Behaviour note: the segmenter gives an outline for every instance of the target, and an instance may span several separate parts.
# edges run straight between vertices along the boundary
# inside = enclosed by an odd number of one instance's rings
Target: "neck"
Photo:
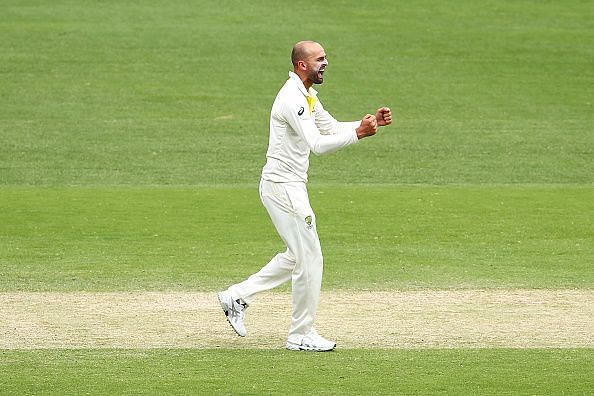
[[[294,73],[297,74],[303,83],[304,87],[309,91],[313,84],[314,83],[305,76],[306,75],[301,74],[296,70],[294,70]]]

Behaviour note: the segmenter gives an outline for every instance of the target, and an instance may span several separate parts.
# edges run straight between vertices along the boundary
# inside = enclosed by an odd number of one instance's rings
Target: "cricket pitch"
[[[499,348],[594,348],[594,290],[501,290],[396,291],[392,292],[352,291],[323,291],[315,328],[325,337],[336,340],[339,348]],[[85,292],[60,293],[38,292],[0,292],[0,349],[105,348],[251,348],[271,349],[284,347],[291,314],[291,298],[289,293],[273,292],[262,294],[247,311],[246,324],[249,335],[245,338],[237,337],[226,321],[215,293],[195,292],[111,292],[107,293]]]

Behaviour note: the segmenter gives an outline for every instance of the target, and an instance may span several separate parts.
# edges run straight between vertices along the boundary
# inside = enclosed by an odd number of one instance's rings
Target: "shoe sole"
[[[336,347],[336,344],[333,345],[332,348],[319,348],[305,347],[301,345],[292,344],[288,342],[286,348],[289,350],[297,351],[318,352],[329,352],[333,351]]]
[[[241,337],[244,337],[248,334],[241,334],[235,327],[229,319],[228,312],[228,308],[227,304],[222,301],[221,297],[221,293],[218,293],[217,296],[222,309],[225,315],[225,317],[227,321],[236,334]]]

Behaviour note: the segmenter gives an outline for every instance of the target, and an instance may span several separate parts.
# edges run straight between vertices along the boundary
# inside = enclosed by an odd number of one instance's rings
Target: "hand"
[[[383,107],[379,109],[378,109],[375,116],[376,117],[378,126],[384,126],[388,125],[392,123],[392,113],[389,107]]]
[[[362,139],[362,138],[374,135],[377,131],[378,125],[375,115],[367,114],[362,120],[360,126],[356,130],[357,135],[358,139]]]

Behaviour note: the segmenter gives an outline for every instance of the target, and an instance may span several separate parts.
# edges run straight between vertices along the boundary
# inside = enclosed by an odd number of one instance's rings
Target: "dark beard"
[[[322,84],[323,82],[323,74],[321,78],[320,79],[319,74],[316,70],[316,72],[312,72],[309,77],[311,81],[315,84]]]

